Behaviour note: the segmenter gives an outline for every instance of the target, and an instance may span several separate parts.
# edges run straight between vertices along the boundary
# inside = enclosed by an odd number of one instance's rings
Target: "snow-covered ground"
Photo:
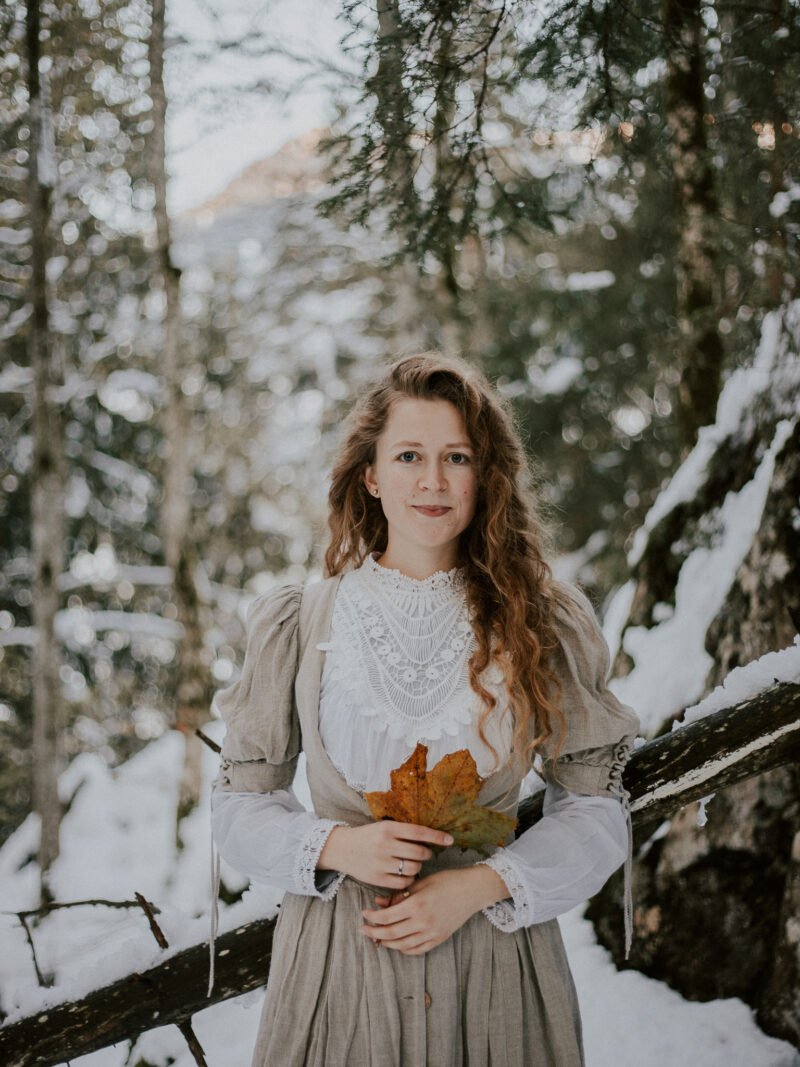
[[[65,796],[77,793],[63,824],[62,852],[53,872],[57,900],[132,900],[138,891],[160,908],[158,919],[172,951],[205,940],[209,930],[210,892],[210,838],[207,797],[218,759],[208,750],[205,763],[205,800],[184,827],[185,847],[179,854],[175,849],[173,824],[183,740],[178,732],[168,732],[120,767],[111,771],[98,756],[84,755],[74,761],[60,782]],[[756,1027],[750,1007],[735,999],[692,1004],[663,984],[632,970],[617,972],[606,951],[597,945],[591,926],[577,908],[561,920],[583,1011],[588,1067],[683,1067],[688,1060],[701,1067],[799,1067],[800,1055],[789,1045],[766,1036]],[[39,968],[57,976],[52,988],[38,988],[29,946],[15,912],[36,905],[35,819],[31,816],[0,850],[0,942],[0,997],[9,1021],[65,999],[72,999],[136,969],[146,969],[163,957],[140,910],[95,905],[53,912],[32,932]],[[193,1025],[212,1067],[247,1067],[255,1039],[263,990],[212,1007],[194,1016]],[[191,1067],[193,1060],[177,1027],[167,1026],[141,1035],[132,1053],[126,1042],[71,1061],[72,1067],[122,1067],[141,1058],[151,1064]],[[224,931],[258,916],[274,916],[281,893],[263,887],[247,890],[239,904],[221,907],[220,928]],[[243,878],[223,864],[223,877],[230,888],[243,885]],[[295,785],[306,803],[308,798],[302,765]],[[208,733],[221,740],[222,724],[215,721]]]

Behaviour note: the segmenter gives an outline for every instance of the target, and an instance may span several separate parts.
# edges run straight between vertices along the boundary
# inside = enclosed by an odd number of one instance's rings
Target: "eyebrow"
[[[425,447],[422,443],[411,441],[399,441],[390,446],[392,449],[404,446],[409,446],[421,448]],[[444,448],[466,448],[471,449],[472,447],[468,442],[457,442],[444,445]]]

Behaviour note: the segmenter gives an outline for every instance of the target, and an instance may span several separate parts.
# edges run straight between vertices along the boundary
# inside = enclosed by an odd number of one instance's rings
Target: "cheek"
[[[474,512],[477,500],[478,491],[477,490],[477,479],[473,477],[466,480],[459,493],[462,507],[467,512]]]

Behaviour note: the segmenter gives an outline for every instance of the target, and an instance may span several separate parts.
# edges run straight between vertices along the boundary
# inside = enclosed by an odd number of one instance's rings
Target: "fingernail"
[[[454,838],[450,835],[445,835],[445,836],[444,840],[446,845],[452,845],[454,842]]]

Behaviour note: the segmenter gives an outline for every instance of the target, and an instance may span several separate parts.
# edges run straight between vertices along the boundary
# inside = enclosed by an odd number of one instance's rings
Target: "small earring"
[[[379,496],[379,492],[377,488],[373,490],[373,494],[377,497]]]

